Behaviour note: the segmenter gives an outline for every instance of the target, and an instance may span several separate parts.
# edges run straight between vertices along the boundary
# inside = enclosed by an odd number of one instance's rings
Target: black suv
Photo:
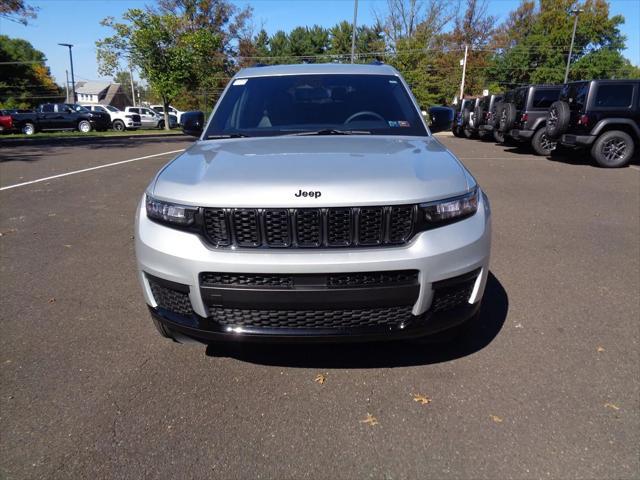
[[[559,99],[549,107],[546,131],[549,137],[557,139],[563,146],[578,147],[591,147],[591,157],[602,167],[619,167],[626,166],[633,156],[635,148],[640,142],[640,80],[599,80],[572,82],[563,86]]]
[[[503,98],[503,94],[493,94],[484,96],[480,99],[474,111],[475,127],[481,137],[484,138],[493,132],[495,126],[494,119],[496,116],[496,110]]]
[[[503,107],[501,119],[501,131],[509,133],[510,138],[523,143],[530,142],[535,154],[547,156],[555,149],[556,145],[548,136],[545,129],[548,109],[559,97],[561,86],[557,85],[532,85],[515,89],[513,100]]]

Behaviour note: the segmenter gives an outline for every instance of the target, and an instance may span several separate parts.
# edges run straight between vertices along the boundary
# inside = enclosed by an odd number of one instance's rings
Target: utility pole
[[[71,44],[64,43],[60,43],[57,45],[68,47],[69,51],[70,62],[71,72],[72,90],[73,94],[73,102],[68,102],[71,103],[76,103],[77,99],[76,98],[76,90],[74,72],[73,64],[72,49],[73,45]]]
[[[464,97],[464,87],[465,83],[466,69],[468,50],[468,45],[465,44],[464,58],[461,63],[462,63],[463,68],[461,84],[460,91],[460,98],[461,102]]]
[[[351,55],[351,61],[352,65],[354,62],[356,37],[357,21],[358,0],[354,0],[354,14],[352,30],[352,34]]]
[[[571,9],[571,13],[575,15],[572,35],[569,53],[568,55],[566,68],[564,80],[564,83],[567,83],[570,65],[573,46],[577,27],[578,17],[579,13],[583,12],[585,9]]]
[[[66,82],[66,103],[71,103],[69,97],[69,74],[68,70],[65,70]]]
[[[133,107],[137,106],[134,87],[133,75],[132,71],[131,64],[129,64],[130,80],[132,96]]]

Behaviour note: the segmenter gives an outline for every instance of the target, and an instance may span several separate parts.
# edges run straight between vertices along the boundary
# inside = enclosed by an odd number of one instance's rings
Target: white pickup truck
[[[109,105],[81,105],[92,112],[103,112],[109,114],[110,118],[111,118],[112,128],[117,131],[131,130],[135,130],[141,127],[141,120],[139,115],[127,112],[124,112],[113,106]]]

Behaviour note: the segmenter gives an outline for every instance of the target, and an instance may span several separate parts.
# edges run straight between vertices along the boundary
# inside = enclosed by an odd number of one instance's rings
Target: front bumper
[[[140,123],[142,122],[131,121],[133,120],[127,120],[126,125],[127,128],[140,128],[142,124]]]
[[[533,130],[519,129],[512,129],[509,133],[510,136],[517,141],[525,141],[530,140],[533,136],[535,132]]]
[[[597,137],[594,135],[583,135],[563,134],[560,138],[560,143],[565,146],[582,147],[587,147],[593,144],[593,143]]]
[[[471,317],[479,308],[488,275],[491,233],[490,209],[485,196],[481,195],[477,214],[453,224],[419,233],[406,245],[394,247],[327,249],[215,249],[195,234],[162,226],[147,219],[143,200],[139,206],[136,218],[136,252],[140,280],[145,300],[156,319],[172,332],[204,341],[221,340],[362,341],[422,336],[456,326]],[[311,296],[262,290],[250,295],[237,290],[225,298],[216,300],[202,287],[200,275],[204,272],[216,272],[242,274],[281,274],[314,277],[333,274],[360,272],[389,272],[407,270],[418,271],[413,291],[378,292],[364,288],[350,293],[333,290],[315,290]],[[292,328],[239,326],[218,323],[212,315],[212,303],[231,302],[230,309],[251,309],[251,312],[308,309],[372,309],[390,307],[396,301],[407,305],[406,318],[396,323],[347,328]],[[176,284],[188,295],[189,313],[172,311],[158,304],[153,294],[150,279]],[[466,297],[454,308],[435,311],[433,307],[436,288],[451,279],[466,277],[471,283]]]

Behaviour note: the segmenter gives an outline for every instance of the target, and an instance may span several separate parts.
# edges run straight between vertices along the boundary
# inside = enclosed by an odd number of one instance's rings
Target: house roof
[[[110,87],[111,83],[107,82],[100,82],[89,81],[85,82],[76,82],[76,93],[83,94],[90,94],[97,95],[105,90]]]

